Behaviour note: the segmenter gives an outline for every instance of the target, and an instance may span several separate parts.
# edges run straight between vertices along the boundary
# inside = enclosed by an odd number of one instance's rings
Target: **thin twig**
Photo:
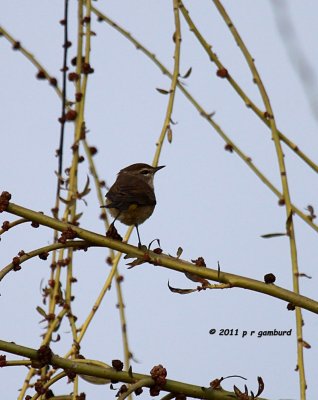
[[[55,383],[60,380],[67,376],[66,374],[67,373],[63,371],[56,375],[43,385],[43,389],[46,390]],[[40,398],[41,394],[42,393],[37,393],[29,400],[36,400]]]
[[[48,73],[47,71],[40,62],[36,59],[32,53],[25,49],[25,47],[18,41],[13,38],[4,28],[0,26],[0,35],[2,35],[13,45],[13,49],[20,51],[37,69],[39,74],[40,72],[43,77],[43,78],[47,80],[54,89],[60,98],[62,95],[62,93],[57,84],[57,79]]]
[[[218,70],[227,70],[224,65],[216,54],[212,49],[212,47],[205,39],[193,21],[188,11],[182,2],[182,0],[180,0],[180,11],[182,12],[183,16],[188,24],[190,30],[196,37],[206,52],[210,59],[218,68]],[[255,114],[270,128],[270,121],[265,112],[259,109],[253,101],[248,96],[233,77],[229,70],[224,78],[229,82],[232,87],[244,102],[248,108],[252,109]],[[282,133],[281,131],[277,130],[278,133],[281,140],[294,152],[311,168],[316,172],[318,172],[318,165],[311,160],[304,152],[300,150],[298,146]]]
[[[23,256],[19,257],[19,265],[30,259],[43,254],[62,248],[74,247],[77,248],[89,247],[91,244],[87,242],[83,241],[69,241],[64,244],[65,243],[54,243],[50,245],[30,251],[31,252],[26,252]],[[13,262],[11,262],[5,267],[0,270],[0,281],[11,271],[13,270],[15,266]]]
[[[6,229],[0,229],[0,236],[6,232],[10,229],[16,226],[30,221],[23,219],[18,219],[18,220],[7,223],[9,224],[4,228]]]
[[[153,383],[153,379],[149,377],[142,379],[139,380],[135,383],[129,386],[127,391],[121,394],[118,398],[118,400],[124,400],[128,398],[134,391],[145,386],[151,386]]]

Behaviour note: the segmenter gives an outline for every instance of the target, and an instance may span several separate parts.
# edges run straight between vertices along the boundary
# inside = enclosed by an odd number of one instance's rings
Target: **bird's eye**
[[[143,170],[142,169],[141,174],[146,175],[150,174],[149,173],[149,170]]]

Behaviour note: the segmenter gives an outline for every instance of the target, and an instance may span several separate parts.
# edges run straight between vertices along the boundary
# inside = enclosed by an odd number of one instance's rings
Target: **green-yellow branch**
[[[75,372],[76,374],[94,376],[112,380],[134,384],[138,381],[143,380],[143,383],[148,387],[152,386],[155,382],[151,380],[151,376],[133,372],[131,371],[117,371],[112,368],[103,368],[95,365],[87,364],[73,360],[62,358],[56,355],[53,355],[50,361],[50,365],[66,370]],[[162,390],[175,393],[182,393],[187,396],[201,399],[218,400],[225,400],[235,396],[233,392],[229,392],[224,390],[214,390],[211,388],[194,385],[167,379],[165,384],[162,386]],[[26,357],[32,360],[39,360],[39,356],[37,350],[12,343],[0,340],[0,350],[25,357]],[[251,396],[245,399],[247,400],[251,400]],[[258,400],[266,400],[263,398],[258,398]]]
[[[318,302],[311,299],[275,285],[267,284],[263,282],[233,274],[221,272],[215,269],[197,267],[191,263],[169,256],[155,253],[150,251],[146,253],[137,247],[118,241],[114,240],[79,227],[68,224],[45,215],[20,206],[10,202],[6,211],[13,214],[30,220],[59,231],[64,231],[69,227],[76,233],[77,237],[92,243],[92,245],[111,248],[134,257],[139,258],[158,266],[167,268],[181,272],[187,272],[201,277],[206,279],[228,284],[232,287],[238,287],[255,291],[275,297],[297,306],[318,314]]]

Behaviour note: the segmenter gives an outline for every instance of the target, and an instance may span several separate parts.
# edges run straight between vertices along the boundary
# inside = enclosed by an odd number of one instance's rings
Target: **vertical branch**
[[[57,193],[57,197],[59,197],[60,191],[60,178],[62,174],[63,162],[63,148],[64,142],[65,120],[66,107],[67,89],[66,81],[67,69],[68,69],[67,64],[67,58],[69,45],[68,34],[68,8],[69,2],[68,0],[64,0],[64,16],[63,23],[64,29],[63,62],[62,73],[63,71],[62,88],[62,100],[61,121],[60,138],[58,152],[58,178]]]
[[[123,345],[123,349],[125,365],[125,369],[129,371],[131,355],[132,354],[129,348],[129,344],[127,332],[127,326],[125,312],[125,307],[122,292],[121,282],[122,280],[118,270],[118,264],[121,257],[120,252],[116,257],[114,251],[110,248],[110,261],[114,268],[115,272],[114,276],[116,284],[116,290],[118,302],[118,306],[121,324],[121,328]],[[101,183],[98,177],[94,162],[93,161],[92,155],[86,140],[85,138],[82,142],[88,160],[89,166],[89,170],[93,176],[98,200],[100,205],[104,205],[104,197],[101,190]],[[107,230],[109,226],[109,222],[105,207],[102,212],[101,217],[104,222],[105,229]],[[101,301],[102,301],[107,289],[108,285],[102,289],[102,295],[99,296],[100,301],[96,304],[98,308]]]
[[[83,59],[82,55],[83,43],[83,0],[78,0],[78,12],[77,17],[78,21],[77,44],[76,69],[76,73],[78,77],[76,84],[76,88],[75,125],[74,140],[72,148],[73,152],[72,164],[70,171],[69,182],[68,201],[75,200],[76,196],[77,188],[77,181],[78,183],[77,175],[79,152],[78,144],[80,137],[80,133],[82,128],[84,107],[84,96],[82,92],[82,69]],[[76,210],[75,201],[71,202],[72,213],[75,214]],[[66,209],[66,215],[64,215],[64,218],[69,215],[69,206]]]
[[[19,392],[19,394],[17,400],[24,400],[25,398],[25,394],[29,387],[29,383],[31,379],[32,379],[35,374],[36,371],[35,368],[31,367],[27,374],[25,379],[24,380],[23,384]]]
[[[230,18],[223,6],[219,0],[213,0],[214,4],[229,28],[235,40],[242,52],[247,62],[252,74],[254,83],[257,85],[264,104],[269,121],[276,152],[280,172],[283,196],[280,200],[279,205],[285,205],[286,213],[286,229],[289,239],[293,278],[293,289],[295,293],[299,294],[299,275],[296,240],[293,219],[293,213],[285,163],[279,135],[270,101],[253,59]],[[306,384],[303,352],[302,313],[300,307],[296,307],[296,320],[298,364],[300,387],[300,398],[303,400],[306,398]]]
[[[76,118],[73,148],[73,159],[70,174],[69,199],[75,201],[71,203],[70,215],[71,223],[75,222],[76,210],[76,205],[78,189],[78,175],[79,145],[80,141],[85,135],[85,122],[84,117],[86,93],[87,89],[88,75],[92,70],[88,68],[90,59],[91,37],[90,21],[91,15],[91,0],[78,0],[78,40],[76,64],[76,71],[79,78],[76,84]],[[67,276],[65,296],[66,303],[71,311],[72,286],[73,272],[72,264],[73,256],[73,249],[68,249],[68,258],[70,261],[67,266]],[[74,346],[73,344],[74,353],[76,354],[78,341],[77,329],[75,325],[75,319],[71,312],[68,315],[73,337]],[[83,38],[85,36],[85,54],[83,59]],[[84,1],[86,7],[85,18],[84,15]],[[85,26],[85,35],[84,33],[84,25]]]
[[[68,68],[67,63],[68,49],[70,44],[68,37],[68,22],[69,24],[68,16],[69,0],[64,0],[64,15],[63,19],[61,23],[64,27],[63,59],[62,72],[62,88],[61,97],[62,101],[60,123],[60,135],[59,146],[57,151],[58,161],[57,186],[56,194],[56,198],[54,208],[54,212],[56,217],[58,218],[59,209],[60,203],[60,195],[62,180],[63,161],[64,143],[65,124],[66,120],[65,116],[66,114],[67,85],[67,72]],[[52,254],[52,265],[56,264],[56,256],[57,252],[55,250]],[[58,237],[58,232],[54,230],[54,242],[56,242]],[[54,272],[52,268],[50,278],[52,282],[54,279]]]
[[[72,110],[75,120],[75,125],[74,142],[72,147],[73,151],[73,157],[69,175],[68,193],[67,197],[66,206],[63,215],[62,220],[66,221],[68,220],[72,221],[76,213],[77,176],[78,158],[78,145],[76,145],[76,141],[79,129],[78,127],[80,119],[80,108],[79,106],[80,102],[76,102],[76,111]],[[77,17],[78,21],[76,69],[77,74],[79,78],[76,84],[76,91],[80,93],[81,80],[82,58],[83,34],[83,0],[78,0],[78,10]],[[64,249],[60,249],[58,257],[58,262],[53,264],[54,270],[54,274],[51,275],[51,279],[54,284],[54,286],[50,296],[50,301],[49,306],[50,314],[54,315],[57,302],[59,298],[61,265],[63,263]],[[71,299],[70,280],[72,265],[72,250],[68,250],[68,272],[67,274],[68,278],[66,284],[66,296],[68,301]],[[72,313],[68,313],[73,335],[76,330],[74,327],[74,318],[70,316]]]
[[[55,215],[58,219],[59,208],[60,202],[60,195],[62,180],[63,161],[64,145],[64,139],[66,116],[67,92],[67,74],[68,68],[67,63],[68,53],[68,49],[70,46],[68,35],[68,27],[69,21],[68,16],[69,2],[68,0],[64,0],[64,17],[60,22],[64,27],[63,59],[62,66],[62,90],[60,96],[62,101],[61,108],[61,117],[59,118],[60,126],[60,133],[59,146],[57,152],[58,160],[57,183],[56,199],[54,209],[53,208]],[[57,241],[58,232],[56,230],[54,233],[54,241]],[[56,261],[56,252],[53,253],[53,263],[57,262]],[[53,279],[53,270],[51,273],[51,279]]]
[[[54,209],[55,216],[58,218],[59,209],[60,203],[60,195],[62,179],[63,162],[64,144],[65,123],[66,121],[65,114],[66,116],[67,90],[67,74],[68,68],[67,63],[68,53],[68,49],[70,45],[68,35],[68,28],[69,20],[68,16],[69,2],[68,0],[64,0],[64,15],[63,19],[61,23],[64,27],[63,59],[62,72],[62,88],[61,97],[62,103],[61,107],[60,128],[60,136],[59,145],[57,153],[58,159],[57,187],[56,198]],[[56,265],[56,259],[57,251],[52,252],[52,266]],[[52,267],[50,279],[52,283],[54,280],[54,270]],[[54,242],[56,242],[58,237],[58,231],[54,231]],[[59,279],[54,290],[56,295],[59,285]],[[60,270],[60,266],[57,273],[59,278]],[[51,336],[48,337],[48,343],[51,339]],[[60,250],[59,255],[64,254]]]
[[[127,327],[125,311],[125,306],[123,297],[122,292],[121,281],[122,283],[123,278],[118,272],[118,268],[116,268],[115,280],[116,286],[117,297],[118,301],[117,305],[119,312],[121,332],[122,332],[122,337],[124,357],[124,365],[126,370],[129,370],[130,366],[130,361],[132,357],[132,354],[129,348],[129,344],[127,332]]]
[[[113,261],[111,271],[110,271],[101,291],[90,312],[80,329],[78,334],[77,343],[80,344],[89,326],[89,325],[97,311],[107,291],[110,287],[113,279],[117,270],[117,267],[123,253],[118,252],[115,257]],[[123,240],[125,242],[127,242],[132,231],[134,227],[133,226],[128,228],[128,230]],[[66,358],[70,356],[70,354],[74,354],[74,349],[70,351],[65,355]]]
[[[157,166],[160,155],[162,148],[164,139],[170,127],[171,116],[172,114],[174,102],[176,89],[178,82],[180,61],[181,37],[181,33],[179,13],[179,0],[173,0],[173,6],[175,27],[175,31],[173,35],[173,40],[175,44],[174,57],[174,66],[169,94],[169,99],[168,103],[165,117],[162,129],[159,138],[158,142],[156,143],[157,147],[154,157],[153,161],[153,165]]]

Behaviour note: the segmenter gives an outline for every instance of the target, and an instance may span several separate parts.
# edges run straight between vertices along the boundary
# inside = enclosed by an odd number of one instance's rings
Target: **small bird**
[[[119,171],[115,182],[106,194],[106,203],[105,207],[109,209],[111,215],[115,218],[110,227],[114,229],[114,224],[117,219],[125,225],[135,225],[138,237],[138,247],[141,247],[140,235],[137,227],[150,217],[154,210],[156,203],[156,199],[154,189],[154,174],[165,166],[153,167],[147,164],[141,163],[135,163]]]

